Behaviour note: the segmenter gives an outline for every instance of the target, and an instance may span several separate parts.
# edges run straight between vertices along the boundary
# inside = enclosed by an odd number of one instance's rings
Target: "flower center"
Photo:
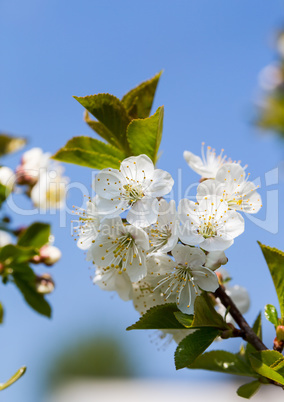
[[[205,223],[205,222],[201,224],[198,230],[198,233],[204,237],[205,239],[216,236],[217,234],[217,230],[214,224],[209,221],[210,222]]]
[[[126,200],[127,200],[129,205],[133,205],[136,202],[144,197],[143,189],[142,188],[141,184],[136,185],[128,184],[127,184],[123,186],[123,187],[125,191],[123,195]]]
[[[171,236],[171,232],[167,225],[163,228],[159,228],[161,229],[155,228],[151,228],[149,232],[149,240],[151,247],[157,251],[158,250],[166,244]]]

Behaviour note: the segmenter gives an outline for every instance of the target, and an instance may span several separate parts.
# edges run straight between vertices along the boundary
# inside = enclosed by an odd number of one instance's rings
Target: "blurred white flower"
[[[11,235],[5,231],[1,230],[0,231],[0,248],[12,243],[13,241]]]
[[[43,294],[48,294],[52,292],[53,292],[55,286],[52,277],[48,274],[44,274],[40,276],[37,276],[36,281],[36,289],[38,293]]]
[[[8,167],[4,166],[0,167],[0,184],[1,184],[7,188],[9,192],[11,192],[14,186],[15,182],[15,175],[13,171],[13,170]]]
[[[18,184],[22,184],[33,185],[38,181],[40,174],[40,169],[47,169],[50,163],[50,159],[51,153],[44,153],[41,148],[35,147],[25,152],[22,156],[21,160],[21,164],[17,167],[16,171],[17,179]]]
[[[103,290],[109,291],[113,291],[117,292],[120,298],[125,301],[132,299],[133,288],[129,277],[126,272],[118,270],[116,267],[109,266],[107,267],[97,267],[95,275],[93,279],[93,283],[99,286]]]
[[[44,245],[40,250],[39,255],[42,263],[43,263],[46,265],[50,266],[58,262],[62,255],[60,249],[54,246],[50,245]]]
[[[65,205],[66,191],[66,187],[68,183],[68,178],[62,176],[63,170],[62,166],[58,165],[54,165],[51,170],[41,169],[39,177],[37,182],[32,189],[30,196],[35,206],[42,210],[57,209],[63,208]]]

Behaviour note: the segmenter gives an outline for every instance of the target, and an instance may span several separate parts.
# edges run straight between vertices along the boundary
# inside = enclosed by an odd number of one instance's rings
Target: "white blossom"
[[[22,155],[21,162],[16,171],[17,177],[17,182],[20,184],[25,184],[34,185],[38,181],[40,174],[40,169],[47,169],[50,162],[51,153],[44,153],[41,148],[36,147],[27,151]]]
[[[228,259],[225,254],[224,251],[211,251],[206,254],[206,259],[205,266],[215,271],[217,269],[222,265],[223,265],[227,264],[228,260]]]
[[[40,174],[37,182],[32,188],[30,196],[35,206],[42,210],[57,209],[63,208],[65,205],[66,192],[66,188],[68,181],[67,177],[62,177],[63,170],[62,166],[56,164],[50,166],[50,170],[42,169],[40,170]]]
[[[112,219],[105,219],[101,225],[100,232],[91,250],[94,262],[98,266],[105,268],[113,268],[117,269],[119,274],[126,272],[132,282],[136,282],[145,277],[147,273],[146,260],[146,255],[149,248],[149,239],[145,231],[135,226],[123,224],[121,218],[117,217]]]
[[[4,166],[3,166],[1,167],[0,168],[0,183],[8,189],[8,192],[11,192],[14,186],[15,182],[15,175],[13,171],[13,170],[8,167]]]
[[[197,201],[209,195],[218,195],[227,202],[230,209],[240,210],[247,213],[257,213],[262,205],[261,196],[257,192],[257,188],[254,183],[247,180],[244,169],[238,164],[233,163],[229,164],[224,164],[217,172],[215,180],[206,180],[199,184],[197,191]]]
[[[12,238],[10,234],[3,230],[0,230],[0,248],[1,248],[7,245],[12,243],[13,242]]]
[[[97,267],[95,275],[93,279],[93,283],[99,286],[103,290],[109,291],[113,291],[117,292],[120,298],[125,301],[132,299],[133,289],[132,284],[126,272],[121,271],[114,267],[109,266],[107,267]]]
[[[194,310],[194,303],[197,296],[201,294],[201,290],[213,292],[219,287],[217,275],[210,269],[204,266],[206,260],[205,253],[200,249],[177,244],[175,248],[171,251],[175,261],[172,260],[167,263],[160,264],[160,271],[158,275],[153,272],[153,276],[159,277],[159,280],[156,289],[161,289],[165,297],[165,301],[175,301],[179,309],[184,313],[189,314],[193,314]]]
[[[201,151],[202,159],[198,156],[188,151],[184,151],[183,155],[185,160],[191,169],[197,173],[203,178],[215,178],[217,172],[220,167],[226,162],[227,156],[223,156],[224,149],[222,149],[220,154],[216,156],[216,151],[209,146],[207,148],[206,155],[204,149],[204,143],[202,143]]]
[[[158,213],[157,222],[152,225],[146,229],[149,236],[150,246],[150,252],[155,252],[159,251],[165,253],[169,252],[174,248],[178,241],[178,224],[179,224],[176,210],[175,201],[171,200],[168,204],[164,199],[160,199]]]
[[[206,251],[221,251],[226,249],[233,244],[234,238],[241,234],[244,230],[244,221],[242,216],[237,212],[233,210],[229,210],[228,205],[221,197],[210,195],[200,200],[198,204],[186,199],[181,200],[178,210],[182,225],[180,229],[180,238],[183,243],[194,246],[194,245],[198,245]]]
[[[149,157],[144,154],[139,156],[131,157],[126,159],[122,162],[119,170],[115,169],[105,169],[97,174],[94,185],[95,190],[99,197],[98,204],[100,211],[105,213],[108,218],[117,216],[123,212],[129,210],[126,218],[128,222],[136,226],[145,227],[155,223],[157,219],[158,211],[158,202],[157,197],[161,197],[170,192],[173,185],[173,180],[170,174],[160,169],[155,169],[153,164]]]

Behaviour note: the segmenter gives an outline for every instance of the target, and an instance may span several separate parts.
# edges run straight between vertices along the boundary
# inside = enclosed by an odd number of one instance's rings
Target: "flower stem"
[[[215,297],[218,297],[224,306],[229,309],[230,314],[242,330],[243,339],[250,343],[255,349],[260,351],[268,349],[262,342],[254,332],[242,315],[238,309],[235,304],[225,291],[224,287],[220,285],[218,289],[214,292]]]

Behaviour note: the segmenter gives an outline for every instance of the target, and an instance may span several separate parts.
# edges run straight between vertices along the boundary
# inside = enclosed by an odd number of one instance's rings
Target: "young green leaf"
[[[21,367],[8,381],[4,383],[0,383],[0,391],[1,391],[7,388],[13,384],[23,376],[26,370],[26,369],[25,365],[24,367]]]
[[[228,325],[223,319],[221,315],[217,313],[208,294],[204,292],[202,295],[197,297],[195,301],[194,310],[195,311],[194,318],[192,325],[192,327],[212,327],[217,328],[222,330],[231,329]]]
[[[276,306],[270,305],[272,304],[267,304],[265,307],[264,316],[265,314],[266,319],[272,323],[275,327],[275,329],[278,325],[278,316],[277,311],[275,307]]]
[[[51,232],[50,226],[51,225],[40,222],[35,222],[32,224],[22,232],[18,240],[18,245],[20,246],[29,247],[40,248],[48,243]]]
[[[192,315],[185,314],[180,311],[178,311],[174,313],[174,314],[176,318],[185,328],[189,328],[191,327],[193,322],[194,316]]]
[[[154,164],[157,162],[157,156],[162,136],[164,108],[163,107],[159,107],[154,115],[148,118],[142,119],[132,120],[127,129],[127,136],[130,147],[132,151],[132,155],[137,156],[135,155],[145,154],[152,160]]]
[[[158,305],[153,307],[148,310],[144,315],[140,317],[139,321],[127,328],[127,330],[140,329],[186,329],[175,317],[174,313],[178,311],[176,304],[172,303],[168,303],[170,304]]]
[[[219,372],[228,374],[252,377],[259,377],[251,368],[249,364],[244,361],[238,354],[234,354],[226,351],[220,350],[215,350],[213,351],[207,352],[197,358],[193,363],[188,366],[188,368],[193,369],[202,369],[206,370]]]
[[[249,355],[249,359],[254,370],[259,374],[265,377],[284,385],[284,371],[282,363],[284,362],[284,358],[282,354],[276,351],[272,350],[264,350],[266,351],[257,352]]]
[[[272,277],[278,298],[281,312],[281,317],[284,317],[284,253],[278,249],[269,247],[262,244],[259,241],[258,243],[260,246],[266,261]]]
[[[22,148],[26,143],[26,139],[19,137],[15,137],[7,134],[1,133],[0,136],[0,156],[15,152]]]
[[[82,97],[78,97],[74,96],[74,98],[94,116],[101,123],[108,129],[117,140],[117,144],[119,144],[121,149],[128,151],[128,145],[126,137],[126,133],[127,127],[131,120],[123,104],[119,99],[112,95],[108,94],[98,94],[90,96]]]
[[[44,296],[36,291],[36,277],[32,269],[27,265],[22,264],[14,267],[12,275],[13,275],[14,281],[19,290],[20,290],[26,301],[34,310],[43,315],[50,317],[51,315],[51,308],[48,302],[44,298]]]
[[[156,90],[162,71],[161,71],[152,78],[142,83],[124,95],[121,101],[124,105],[129,115],[133,119],[143,119],[149,117]]]
[[[83,137],[75,137],[71,140],[52,157],[55,159],[64,162],[71,163],[96,169],[102,169],[110,167],[119,169],[121,160],[125,159],[126,155],[117,148],[90,137]]]
[[[7,187],[0,183],[0,207],[5,200],[6,200],[10,193],[9,189]]]
[[[199,355],[201,355],[211,344],[220,333],[222,332],[215,328],[204,327],[195,330],[180,342],[176,350],[175,355],[175,365],[177,370],[191,365]]]
[[[0,249],[0,261],[6,266],[8,266],[14,268],[15,264],[22,263],[29,261],[36,255],[38,254],[38,250],[32,247],[24,247],[16,245],[10,244],[8,244]]]
[[[237,392],[238,396],[248,399],[250,399],[253,395],[257,394],[256,393],[259,389],[261,385],[261,383],[257,380],[249,383],[245,384],[238,388]]]

